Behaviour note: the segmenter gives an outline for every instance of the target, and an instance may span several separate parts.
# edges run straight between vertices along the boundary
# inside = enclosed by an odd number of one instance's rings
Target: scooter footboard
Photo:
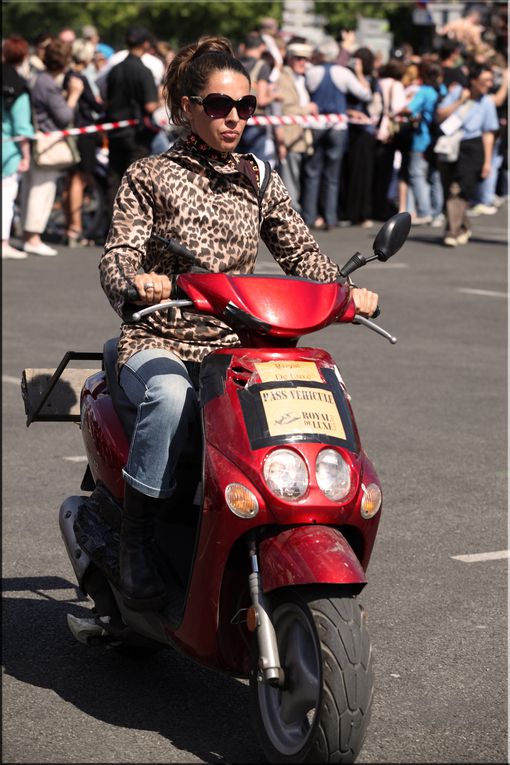
[[[321,525],[307,525],[284,529],[279,533],[262,541],[259,547],[259,563],[262,586],[264,592],[287,586],[317,583],[358,585],[360,591],[366,583],[365,572],[351,547],[339,529]]]

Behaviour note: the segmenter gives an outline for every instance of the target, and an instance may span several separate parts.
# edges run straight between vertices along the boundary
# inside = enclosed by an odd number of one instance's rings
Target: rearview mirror
[[[380,261],[386,261],[396,253],[402,246],[406,240],[411,227],[411,215],[407,212],[397,213],[385,223],[376,235],[373,245],[373,252]]]

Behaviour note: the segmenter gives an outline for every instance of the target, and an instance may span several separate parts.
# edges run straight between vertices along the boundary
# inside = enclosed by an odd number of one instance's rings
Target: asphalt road
[[[474,236],[468,246],[452,250],[439,246],[434,228],[415,228],[403,249],[388,264],[372,263],[356,275],[357,282],[380,292],[382,312],[379,322],[399,337],[395,346],[359,326],[339,325],[306,339],[331,351],[339,365],[351,396],[364,447],[378,469],[385,495],[383,514],[362,600],[367,610],[375,655],[376,693],[370,729],[359,761],[367,763],[507,762],[507,754],[507,534],[507,208],[493,216],[473,219]],[[58,508],[65,497],[78,492],[84,466],[80,432],[74,424],[34,424],[27,430],[18,380],[24,367],[54,368],[67,350],[99,351],[104,340],[117,334],[119,322],[97,284],[99,249],[59,249],[59,257],[3,262],[3,763],[258,762],[264,759],[250,724],[248,689],[244,683],[212,673],[169,651],[139,664],[102,650],[78,644],[66,627],[66,612],[82,615],[88,603],[81,601],[58,530]],[[375,230],[347,228],[317,234],[323,249],[340,264],[356,250],[369,253]],[[261,249],[261,270],[275,267]],[[467,560],[456,556],[500,553]]]

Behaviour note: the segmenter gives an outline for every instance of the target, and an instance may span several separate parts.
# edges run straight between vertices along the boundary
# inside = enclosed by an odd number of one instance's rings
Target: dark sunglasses
[[[235,106],[240,120],[246,120],[254,114],[257,103],[255,95],[246,95],[236,101],[226,94],[210,93],[206,97],[194,96],[189,96],[189,101],[202,105],[205,112],[210,118],[225,118]]]

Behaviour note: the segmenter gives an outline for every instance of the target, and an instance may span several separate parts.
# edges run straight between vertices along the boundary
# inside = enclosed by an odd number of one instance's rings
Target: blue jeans
[[[314,154],[304,160],[303,175],[303,184],[301,206],[302,217],[307,225],[311,225],[317,220],[322,193],[322,202],[324,218],[327,224],[333,226],[337,224],[337,215],[341,168],[346,146],[348,134],[348,130],[336,130],[331,128],[322,130],[314,130]]]
[[[439,171],[431,166],[422,152],[410,151],[409,175],[410,185],[413,192],[416,204],[416,212],[419,217],[436,217],[442,213],[444,201],[444,197],[440,177]]]
[[[134,354],[121,368],[119,381],[130,402],[137,407],[137,415],[126,467],[123,471],[124,480],[135,489],[149,497],[164,498],[171,496],[174,488],[174,472],[180,455],[198,421],[198,399],[184,363],[173,353],[160,349],[149,349]]]
[[[304,155],[303,153],[293,152],[289,151],[285,159],[281,161],[278,167],[278,172],[287,190],[292,201],[292,205],[296,211],[300,212],[301,180],[301,173]]]

